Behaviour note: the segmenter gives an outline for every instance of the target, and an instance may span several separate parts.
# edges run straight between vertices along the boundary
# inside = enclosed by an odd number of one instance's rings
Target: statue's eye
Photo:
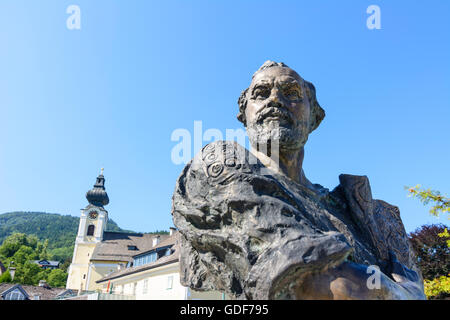
[[[299,100],[301,97],[300,93],[298,89],[294,87],[288,87],[283,89],[283,95],[288,99],[292,101]]]
[[[270,89],[266,87],[257,87],[253,92],[253,96],[254,98],[263,99],[267,99],[270,95]]]

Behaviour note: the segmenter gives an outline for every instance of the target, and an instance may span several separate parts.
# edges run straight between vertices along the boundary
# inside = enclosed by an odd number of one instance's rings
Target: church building
[[[152,234],[117,232],[107,231],[108,212],[104,207],[110,202],[105,187],[105,180],[103,170],[97,178],[94,187],[85,194],[89,203],[81,212],[78,232],[76,237],[72,262],[69,268],[66,288],[82,292],[101,292],[103,298],[110,299],[127,297],[133,299],[222,299],[226,296],[219,292],[196,292],[180,285],[179,248],[179,233],[172,227],[169,234]]]
[[[168,235],[158,235],[135,233],[112,232],[106,231],[108,220],[108,212],[104,207],[110,202],[105,187],[105,180],[102,169],[102,173],[98,176],[94,187],[86,193],[86,197],[89,203],[81,212],[79,226],[74,248],[73,259],[68,272],[68,277],[66,288],[83,291],[94,291],[101,288],[95,281],[121,268],[125,268],[133,259],[132,257],[138,254],[149,250],[162,240],[166,240]]]

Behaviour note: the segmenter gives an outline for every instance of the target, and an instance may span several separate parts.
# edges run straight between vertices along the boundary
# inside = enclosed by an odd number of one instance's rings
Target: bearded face
[[[252,146],[256,148],[260,145],[269,141],[278,143],[281,150],[297,150],[304,146],[307,140],[310,129],[310,118],[311,108],[308,97],[306,97],[306,90],[304,82],[296,72],[289,68],[285,67],[271,67],[258,72],[254,77],[252,82],[247,92],[247,104],[245,112],[247,131]]]

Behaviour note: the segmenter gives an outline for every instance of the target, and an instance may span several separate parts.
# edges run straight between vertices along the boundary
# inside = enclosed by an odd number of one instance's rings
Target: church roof
[[[162,257],[153,262],[145,264],[140,266],[127,268],[111,273],[100,279],[95,282],[100,283],[110,280],[115,279],[132,274],[159,267],[169,264],[174,263],[179,261],[180,251],[180,247],[178,239],[178,232],[176,232],[171,236],[167,236],[165,240],[161,240],[161,242],[153,248],[151,250],[170,245],[173,245],[172,249],[173,253],[167,256]]]
[[[103,235],[103,240],[99,243],[97,245],[90,260],[103,261],[119,261],[128,262],[133,260],[132,257],[140,254],[163,246],[168,245],[168,238],[173,238],[169,235],[160,235],[136,233],[112,232],[105,231]],[[153,238],[157,237],[161,238],[160,239],[159,243],[153,246]]]

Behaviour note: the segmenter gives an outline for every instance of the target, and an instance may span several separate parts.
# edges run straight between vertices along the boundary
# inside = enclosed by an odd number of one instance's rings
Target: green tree
[[[405,187],[408,189],[410,196],[418,198],[424,205],[428,205],[430,202],[433,204],[429,212],[433,215],[437,217],[442,213],[450,213],[450,198],[443,196],[439,191],[428,189],[422,189],[420,185],[416,185],[415,187]]]
[[[38,237],[34,235],[33,234],[31,235],[27,235],[26,240],[26,245],[30,247],[34,250],[36,249],[39,242]]]
[[[442,299],[446,299],[450,297],[450,276],[443,276],[430,280],[424,280],[425,289],[425,293],[429,299],[435,300]]]
[[[5,240],[0,247],[0,255],[7,257],[11,257],[23,246],[31,248],[34,251],[38,245],[38,240],[36,236],[32,235],[27,235],[23,233],[15,233],[5,239]]]
[[[47,280],[49,285],[52,287],[65,287],[68,275],[67,273],[60,269],[53,269],[48,276]]]
[[[0,283],[10,283],[12,280],[9,270],[9,269],[5,271],[0,277]]]
[[[49,241],[50,240],[46,239],[43,244],[42,249],[40,252],[39,257],[40,260],[45,260],[49,259],[49,256],[47,251],[49,243]]]
[[[421,230],[416,230],[416,233],[411,234],[413,239],[412,243],[419,258],[419,264],[424,275],[430,277],[425,279],[424,283],[425,287],[425,293],[429,299],[442,299],[450,296],[450,284],[449,261],[450,235],[447,228],[441,227],[438,234],[435,230],[440,226],[423,226]],[[450,198],[442,195],[439,191],[428,189],[422,189],[419,184],[414,187],[407,187],[410,196],[417,198],[425,205],[433,203],[429,213],[437,217],[450,211]],[[441,274],[444,272],[448,274]]]
[[[69,256],[71,257],[65,259],[62,265],[60,265],[60,267],[63,271],[67,272],[68,269],[72,261],[72,256]]]
[[[436,224],[432,225],[425,225],[417,229],[413,232],[409,234],[409,238],[413,251],[416,253],[417,263],[421,270],[424,279],[431,280],[443,276],[447,276],[450,272],[450,249],[446,243],[446,238],[438,236],[446,229],[446,226],[442,224]]]
[[[16,248],[11,248],[11,246],[6,246],[3,248],[8,257],[12,256],[11,252],[15,252],[19,249],[21,245],[26,245],[36,249],[40,253],[43,248],[45,239],[49,240],[47,249],[48,259],[62,261],[69,257],[73,254],[73,247],[79,223],[79,217],[64,215],[39,212],[11,212],[0,214],[0,244],[6,241],[8,237],[15,233],[21,233],[26,241],[26,235],[35,235],[35,241],[26,242],[18,243]],[[118,227],[114,221],[109,219],[108,222],[107,231],[118,231],[129,232]],[[7,258],[5,254],[0,251],[0,256]]]
[[[13,256],[22,246],[27,246],[27,238],[26,234],[20,233],[16,233],[5,239],[5,240],[0,248],[0,254],[8,258],[9,257]]]
[[[24,284],[29,285],[37,285],[36,278],[37,274],[41,271],[41,268],[36,264],[29,261],[28,260],[25,264],[17,266],[15,276],[13,282],[16,283]]]
[[[35,251],[30,247],[22,245],[15,253],[12,258],[15,263],[18,264],[22,265],[26,263],[27,261],[31,259],[35,259],[37,255]]]
[[[24,234],[16,233],[6,238],[0,249],[8,258],[1,260],[8,265],[13,262],[16,269],[15,276],[13,280],[14,283],[18,283],[32,285],[37,285],[40,280],[45,280],[59,286],[65,286],[62,283],[67,277],[65,270],[57,270],[43,269],[37,264],[33,262],[33,260],[42,259],[48,259],[49,255],[47,249],[49,246],[49,241],[47,240],[43,242],[39,241],[36,236],[27,236]],[[10,281],[9,271],[7,275],[2,275],[3,281]]]

